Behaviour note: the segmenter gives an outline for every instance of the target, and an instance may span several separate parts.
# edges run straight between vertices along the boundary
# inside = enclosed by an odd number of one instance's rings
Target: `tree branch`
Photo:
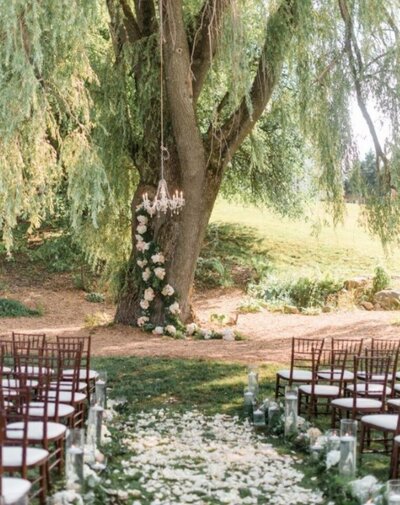
[[[141,38],[141,31],[139,27],[133,12],[127,1],[128,0],[119,0],[121,5],[124,16],[123,20],[127,35],[130,43],[134,43]]]
[[[356,92],[357,102],[363,116],[366,122],[373,141],[376,157],[376,166],[378,178],[381,176],[380,169],[380,162],[383,162],[384,172],[384,182],[390,189],[390,179],[391,181],[389,162],[381,146],[374,124],[367,108],[363,93],[362,84],[362,76],[364,69],[361,52],[358,46],[354,31],[353,23],[350,12],[348,8],[346,0],[338,0],[340,12],[345,25],[345,49],[348,55],[350,68],[354,83]]]
[[[157,24],[155,14],[155,9],[154,0],[135,0],[135,8],[139,29],[143,36],[148,36],[152,34],[157,28]]]
[[[110,18],[110,22],[109,24],[111,37],[112,39],[115,57],[117,62],[120,60],[123,47],[128,42],[133,43],[140,38],[140,35],[135,18],[133,14],[125,0],[107,0],[107,6]],[[126,4],[124,9],[123,4]]]
[[[257,71],[248,97],[243,97],[239,106],[220,129],[215,131],[209,131],[209,141],[211,145],[211,165],[219,165],[225,168],[244,139],[251,131],[262,114],[271,97],[273,90],[279,79],[286,51],[292,37],[294,29],[298,21],[297,10],[298,0],[283,0],[276,12],[272,14],[268,20],[264,47],[259,62]],[[222,164],[217,161],[222,159]]]
[[[197,17],[196,27],[192,42],[191,52],[193,83],[193,101],[196,103],[200,95],[207,74],[218,47],[221,33],[221,27],[224,14],[227,8],[230,4],[232,0],[206,0],[202,8]]]

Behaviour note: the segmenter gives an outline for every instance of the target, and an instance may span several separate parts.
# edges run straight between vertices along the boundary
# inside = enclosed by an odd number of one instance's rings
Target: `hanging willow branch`
[[[362,85],[362,75],[364,71],[364,66],[360,49],[357,42],[354,31],[354,27],[352,18],[348,8],[346,0],[338,0],[341,15],[345,25],[345,49],[348,55],[350,68],[353,79],[356,92],[357,100],[358,105],[366,122],[373,141],[376,157],[376,169],[378,178],[383,184],[383,189],[386,193],[389,189],[391,184],[391,179],[389,161],[382,148],[372,119],[369,113],[364,96]],[[382,162],[384,171],[382,179],[380,167]]]

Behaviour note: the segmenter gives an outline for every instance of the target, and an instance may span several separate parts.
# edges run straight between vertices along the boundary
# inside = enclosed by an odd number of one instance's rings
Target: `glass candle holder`
[[[270,430],[274,429],[277,424],[279,423],[279,419],[280,413],[278,404],[274,402],[271,402],[268,409],[268,429]]]
[[[387,501],[388,505],[400,505],[400,479],[395,479],[393,480],[389,480],[387,483]]]
[[[104,410],[106,408],[107,398],[106,390],[107,384],[107,373],[104,371],[100,371],[99,373],[98,371],[98,376],[95,385],[95,390],[96,400],[97,404],[101,406]]]
[[[248,371],[248,389],[253,392],[256,398],[259,392],[259,386],[258,382],[259,380],[258,371],[258,367],[254,366],[249,366]]]
[[[342,419],[340,429],[340,450],[339,473],[344,476],[354,477],[356,473],[357,445],[357,421],[349,419]]]
[[[334,450],[340,450],[340,439],[339,430],[334,429],[330,429],[325,432],[325,436],[327,441],[327,450],[328,452]]]
[[[251,416],[253,412],[253,408],[255,401],[255,399],[254,392],[245,387],[244,392],[244,412],[245,416]]]
[[[265,427],[266,425],[265,411],[259,408],[253,411],[253,425],[256,427]]]
[[[84,481],[83,467],[84,463],[84,429],[70,429],[67,435],[66,442],[66,463],[65,467],[66,475],[66,483],[67,489],[79,491],[82,488]]]
[[[285,389],[285,436],[297,433],[298,429],[297,427],[298,407],[298,388],[291,386],[287,386]]]

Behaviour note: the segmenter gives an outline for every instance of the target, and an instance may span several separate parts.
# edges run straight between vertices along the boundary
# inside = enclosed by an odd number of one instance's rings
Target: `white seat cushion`
[[[366,398],[356,398],[355,407],[357,409],[370,409],[368,408],[374,409],[381,408],[382,404],[382,401]],[[349,409],[353,409],[353,398],[339,398],[332,401],[331,405],[342,408]]]
[[[5,505],[14,505],[26,495],[28,494],[31,488],[31,483],[27,480],[19,478],[2,477],[2,489],[3,497]]]
[[[394,437],[394,441],[398,444],[400,443],[400,435],[396,435],[398,436]]]
[[[18,388],[22,386],[25,386],[24,382],[21,383],[18,379],[3,379],[1,382],[2,387],[7,388]],[[38,385],[38,381],[30,379],[26,381],[26,386],[30,387],[35,387]]]
[[[27,436],[29,440],[42,441],[44,437],[44,422],[38,421],[28,421],[28,434]],[[65,433],[67,428],[63,424],[52,422],[47,422],[47,439],[49,440],[56,439],[60,437]],[[7,437],[12,440],[14,439],[17,440],[23,438],[23,422],[14,422],[16,423],[11,423],[6,426]]]
[[[398,421],[398,415],[394,414],[375,414],[373,415],[367,415],[362,417],[361,420],[363,422],[373,426],[377,429],[381,429],[394,432],[396,429]]]
[[[391,399],[387,400],[387,404],[391,406],[392,407],[396,408],[400,408],[400,398],[395,398],[397,399]]]
[[[337,369],[332,370],[326,369],[327,370],[322,370],[318,373],[318,377],[325,380],[340,380],[341,376],[341,370]],[[354,375],[351,371],[344,370],[343,374],[343,378],[345,381],[349,381],[354,379]]]
[[[293,370],[292,375],[292,380],[297,381],[311,381],[312,379],[312,372],[307,370]],[[276,373],[281,377],[281,378],[289,380],[290,378],[290,370],[281,370]]]
[[[21,371],[29,375],[36,376],[40,375],[39,374],[43,375],[54,374],[54,370],[50,368],[35,366],[28,366],[30,365],[21,367]]]
[[[58,387],[60,391],[70,391],[72,388],[72,382],[66,381],[61,381],[58,383],[55,381],[50,383],[50,388],[55,389]],[[79,382],[76,386],[76,391],[81,391],[86,389],[88,385],[84,382]]]
[[[314,394],[317,396],[330,396],[335,397],[339,395],[339,388],[338,386],[330,385],[315,385],[314,390]],[[312,390],[312,386],[310,385],[304,385],[299,388],[301,392],[306,394],[311,395]]]
[[[395,384],[394,388],[396,392],[397,391],[400,392],[400,384]]]
[[[396,378],[400,380],[400,372],[399,370],[396,374]]]
[[[383,382],[385,379],[385,375],[383,374],[373,374],[368,376],[370,381]],[[364,380],[366,376],[366,373],[364,372],[358,372],[356,376],[362,380]],[[390,377],[389,373],[388,376],[389,377]]]
[[[75,411],[75,408],[73,406],[66,404],[58,403],[57,407],[57,413],[56,410],[56,403],[50,403],[50,401],[47,405],[47,414],[49,418],[56,417],[64,417],[72,415]],[[28,415],[32,417],[44,417],[44,410],[45,402],[29,402],[29,408]]]
[[[83,401],[86,399],[86,395],[82,393],[76,392],[74,394],[70,391],[49,391],[48,394],[48,398],[58,398],[58,401],[62,403],[71,403],[72,399],[72,393],[74,398],[74,403]]]
[[[79,378],[81,380],[86,380],[87,376],[87,370],[85,369],[80,369]],[[99,373],[94,370],[89,370],[89,379],[93,380],[97,378]],[[62,374],[64,377],[73,376],[74,370],[72,369],[65,369]]]
[[[9,373],[11,372],[11,368],[7,367],[8,366],[3,366],[3,370],[2,368],[3,373]]]
[[[383,385],[381,384],[357,384],[356,387],[356,391],[360,394],[367,394],[373,396],[378,396],[382,395],[383,391]],[[354,391],[354,386],[355,385],[351,384],[346,388],[350,391]],[[391,388],[387,387],[386,388],[386,395],[390,395],[391,393]],[[368,387],[368,392],[367,389],[367,385]]]
[[[2,448],[2,455],[3,467],[9,468],[16,468],[22,466],[23,456],[23,448],[20,446],[6,446]],[[44,462],[47,458],[49,454],[47,450],[42,449],[38,448],[28,447],[26,449],[26,462],[28,466],[33,466],[40,462]]]

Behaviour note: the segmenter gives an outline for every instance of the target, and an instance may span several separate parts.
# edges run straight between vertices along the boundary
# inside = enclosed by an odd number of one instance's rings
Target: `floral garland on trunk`
[[[141,289],[141,298],[140,302],[141,314],[137,321],[137,325],[146,331],[160,335],[164,334],[175,337],[183,337],[185,333],[185,328],[179,316],[180,312],[180,307],[175,290],[166,280],[165,257],[160,247],[154,240],[152,230],[149,225],[149,221],[152,216],[144,209],[143,205],[139,205],[136,209],[136,214],[137,224],[135,237],[136,241],[137,258],[136,263],[140,277]],[[150,322],[151,310],[151,306],[157,295],[160,296],[165,308],[165,322],[164,326],[156,326]]]

